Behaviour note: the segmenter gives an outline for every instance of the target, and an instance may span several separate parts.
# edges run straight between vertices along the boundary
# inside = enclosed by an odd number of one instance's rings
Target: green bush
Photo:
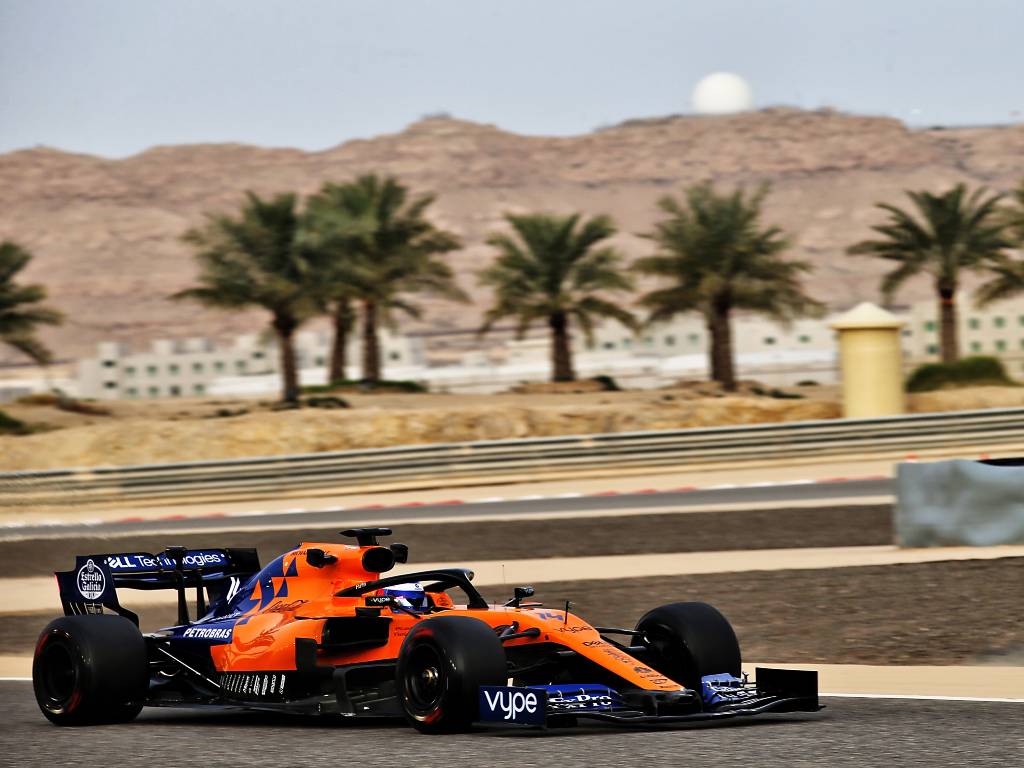
[[[59,389],[51,392],[30,394],[17,399],[17,404],[32,406],[52,406],[64,411],[86,415],[108,416],[112,413],[109,408],[92,404],[96,402],[94,398],[80,399],[69,397]]]
[[[774,388],[767,390],[759,385],[755,384],[750,387],[750,393],[756,396],[769,397],[776,399],[804,399],[804,395],[797,393],[793,393],[787,392],[778,388]]]
[[[919,392],[932,391],[949,387],[961,387],[977,385],[991,385],[1016,386],[1015,382],[1009,377],[1001,361],[997,358],[985,356],[966,357],[954,363],[933,363],[920,366],[911,373],[906,382],[906,391],[911,392]]]
[[[602,374],[603,375],[594,376],[592,380],[602,385],[602,391],[622,391],[613,377]]]
[[[308,397],[303,400],[303,404],[309,407],[332,409],[336,409],[349,408],[350,406],[348,402],[342,398],[332,395],[317,395]]]
[[[16,402],[21,405],[36,406],[56,406],[59,401],[59,396],[51,391],[46,393],[35,393],[17,398]]]
[[[88,402],[71,398],[62,397],[58,402],[56,407],[60,410],[85,415],[108,416],[113,413],[110,409],[102,406],[90,404],[95,401]]]
[[[32,430],[26,423],[8,415],[4,412],[0,410],[0,434],[21,435],[29,434]]]
[[[420,393],[428,392],[428,388],[418,381],[406,380],[384,380],[374,383],[358,380],[339,380],[326,385],[314,385],[301,387],[303,394],[323,394],[338,391],[380,392]]]
[[[248,414],[249,410],[245,408],[232,409],[223,407],[217,409],[209,418],[229,418]]]
[[[785,391],[777,388],[774,388],[768,392],[769,396],[776,399],[805,399],[803,395],[798,393]]]

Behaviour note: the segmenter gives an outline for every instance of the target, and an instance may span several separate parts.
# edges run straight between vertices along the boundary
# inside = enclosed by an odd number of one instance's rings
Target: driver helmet
[[[389,587],[384,589],[384,594],[391,597],[402,606],[409,609],[417,611],[422,611],[428,608],[427,596],[420,582],[410,582]]]

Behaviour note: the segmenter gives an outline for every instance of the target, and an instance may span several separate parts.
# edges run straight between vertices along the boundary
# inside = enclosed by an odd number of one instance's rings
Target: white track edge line
[[[705,491],[747,489],[759,489],[831,482],[821,480],[801,479],[775,482],[760,482],[741,484],[723,484],[694,487],[692,491]],[[98,527],[110,524],[123,524],[120,520],[96,519],[89,519],[84,521],[66,520],[54,520],[36,524],[21,521],[0,523],[0,530],[44,526],[56,528],[81,525]],[[538,494],[507,498],[500,497],[460,500],[460,503],[473,504],[524,501],[541,501],[572,498],[590,498],[604,494],[562,493],[564,494],[544,495]],[[299,508],[270,511],[261,510],[243,511],[230,511],[223,513],[223,517],[240,518],[268,515],[297,514],[330,511],[345,511],[346,507],[331,507],[324,510]],[[432,505],[431,501],[411,504],[403,503],[383,506],[384,509],[402,509],[417,505]],[[184,515],[184,519],[201,519],[210,516],[207,512],[193,515]],[[616,491],[615,495],[636,495],[637,491]],[[848,481],[856,481],[874,479],[874,477],[852,477]],[[655,491],[655,493],[674,493],[672,489]]]
[[[931,695],[896,694],[837,693],[821,693],[818,698],[840,698],[863,699],[944,701],[978,703],[1017,703],[1024,704],[1024,699],[1019,698],[951,696]],[[0,677],[0,682],[32,682],[32,677]]]
[[[906,694],[881,694],[859,693],[820,693],[819,698],[853,698],[876,699],[913,700],[940,701],[980,702],[1003,703],[1024,703],[1024,698],[981,697],[965,696],[924,695]]]

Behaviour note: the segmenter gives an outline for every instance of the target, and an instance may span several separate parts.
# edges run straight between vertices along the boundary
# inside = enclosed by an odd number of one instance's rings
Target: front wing
[[[555,725],[583,718],[625,724],[663,724],[741,717],[773,712],[816,712],[822,708],[818,701],[817,673],[812,671],[757,668],[755,674],[756,684],[728,675],[710,675],[703,678],[700,692],[683,688],[680,692],[618,691],[607,686],[594,684],[517,687],[486,686],[480,688],[479,701],[480,721],[485,724],[541,726]]]

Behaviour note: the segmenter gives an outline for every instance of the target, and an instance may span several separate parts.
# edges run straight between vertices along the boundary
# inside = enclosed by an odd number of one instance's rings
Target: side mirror
[[[321,568],[327,565],[337,562],[337,557],[333,555],[327,554],[320,548],[309,548],[306,552],[306,560],[309,565],[316,568]]]
[[[394,555],[396,563],[408,563],[409,546],[399,543],[389,544],[389,548]]]
[[[514,587],[514,597],[505,604],[505,607],[519,608],[522,600],[526,598],[531,597],[535,594],[535,589],[531,586]]]

